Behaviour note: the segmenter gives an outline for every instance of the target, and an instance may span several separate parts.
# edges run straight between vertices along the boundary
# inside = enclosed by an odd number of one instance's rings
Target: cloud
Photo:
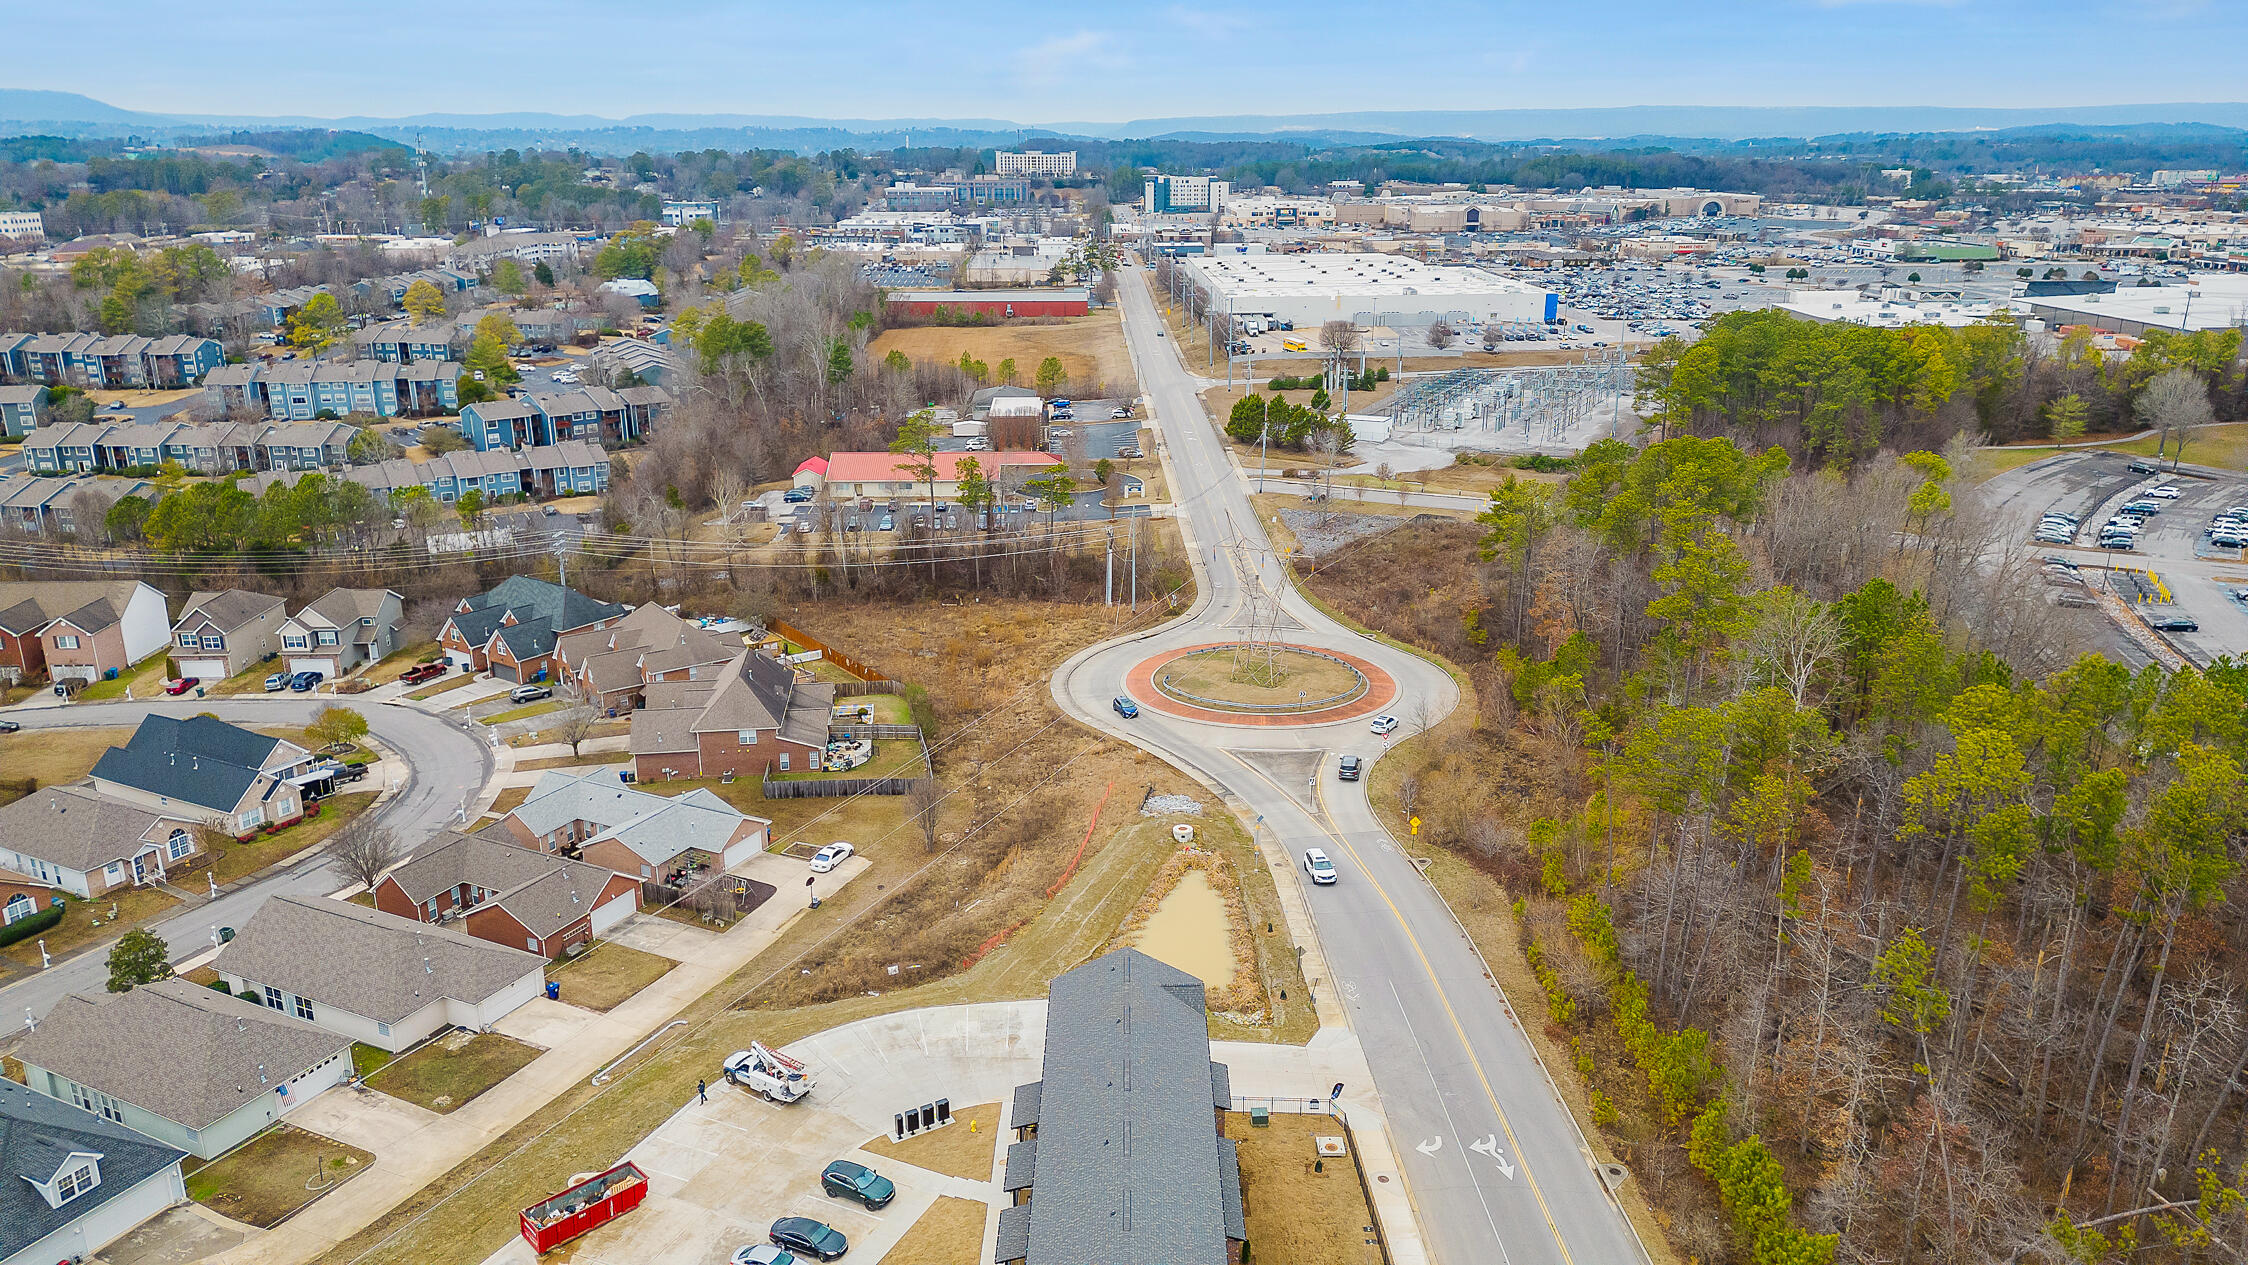
[[[1026,83],[1042,87],[1082,80],[1086,71],[1112,73],[1131,66],[1131,58],[1114,33],[1088,29],[1051,37],[1023,50],[1017,57]]]
[[[1167,12],[1167,18],[1173,24],[1197,35],[1213,38],[1233,35],[1252,26],[1251,20],[1239,14],[1174,5]]]

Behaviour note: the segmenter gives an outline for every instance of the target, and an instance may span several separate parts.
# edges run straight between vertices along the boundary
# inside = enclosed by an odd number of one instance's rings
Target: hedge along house
[[[353,1073],[350,1040],[305,1021],[179,978],[138,986],[119,996],[66,996],[16,1049],[29,1087],[207,1160],[234,1148]]]
[[[93,787],[102,794],[159,813],[203,819],[241,839],[267,826],[292,824],[304,815],[301,786],[328,776],[314,770],[314,756],[291,742],[252,732],[205,715],[179,720],[155,715],[146,716],[127,745],[106,750],[92,769]]]
[[[482,833],[483,837],[505,837],[526,848],[573,855],[593,865],[650,881],[660,880],[693,850],[717,857],[725,870],[745,864],[763,851],[769,842],[770,820],[743,815],[705,787],[677,797],[652,794],[621,785],[606,766],[580,775],[557,769],[543,773],[524,802]]]
[[[13,1082],[0,1079],[0,1180],[0,1201],[0,1265],[44,1265],[87,1258],[157,1214],[185,1200],[181,1150]]]
[[[590,942],[639,910],[640,881],[608,869],[525,848],[511,839],[454,833],[421,850],[383,878],[373,891],[377,910],[426,923],[454,925],[482,939],[556,959]]]
[[[0,925],[11,925],[36,912],[43,901],[22,891],[25,885],[62,890],[89,900],[114,890],[164,880],[210,860],[196,838],[196,816],[156,811],[100,795],[80,786],[41,788],[0,810],[0,884],[16,888],[0,899]]]
[[[212,963],[233,992],[263,999],[266,1005],[346,1037],[397,1052],[451,1025],[481,1031],[543,992],[546,956],[492,943],[463,932],[344,902],[276,895],[265,902]]]

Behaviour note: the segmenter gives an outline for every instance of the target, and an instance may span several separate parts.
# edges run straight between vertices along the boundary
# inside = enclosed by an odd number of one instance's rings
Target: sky
[[[618,117],[639,113],[756,113],[831,118],[985,118],[1037,124],[1219,114],[1639,105],[1904,105],[2033,106],[2242,100],[2248,93],[2235,53],[2248,48],[2248,1],[2226,0],[1608,0],[1604,3],[1430,0],[1399,4],[1298,0],[1252,4],[981,0],[966,6],[839,0],[777,4],[690,0],[513,0],[391,0],[375,5],[235,0],[201,8],[166,0],[0,0],[0,25],[18,53],[47,48],[54,56],[8,57],[0,86],[77,91],[118,106],[168,113],[340,116],[531,111]],[[91,31],[135,32],[132,38],[88,40]]]

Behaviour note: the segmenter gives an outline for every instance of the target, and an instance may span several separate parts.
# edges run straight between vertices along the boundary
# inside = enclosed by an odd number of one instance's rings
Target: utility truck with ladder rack
[[[802,1062],[781,1054],[753,1040],[750,1049],[736,1052],[725,1060],[723,1071],[726,1079],[770,1101],[778,1103],[792,1103],[807,1095],[814,1086],[814,1078]]]

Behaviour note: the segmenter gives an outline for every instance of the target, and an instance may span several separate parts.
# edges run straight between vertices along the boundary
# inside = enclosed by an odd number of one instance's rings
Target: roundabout
[[[1181,719],[1263,728],[1322,725],[1374,714],[1391,703],[1399,693],[1394,677],[1375,663],[1348,653],[1286,643],[1216,642],[1175,648],[1137,663],[1126,673],[1125,688],[1140,705]]]

